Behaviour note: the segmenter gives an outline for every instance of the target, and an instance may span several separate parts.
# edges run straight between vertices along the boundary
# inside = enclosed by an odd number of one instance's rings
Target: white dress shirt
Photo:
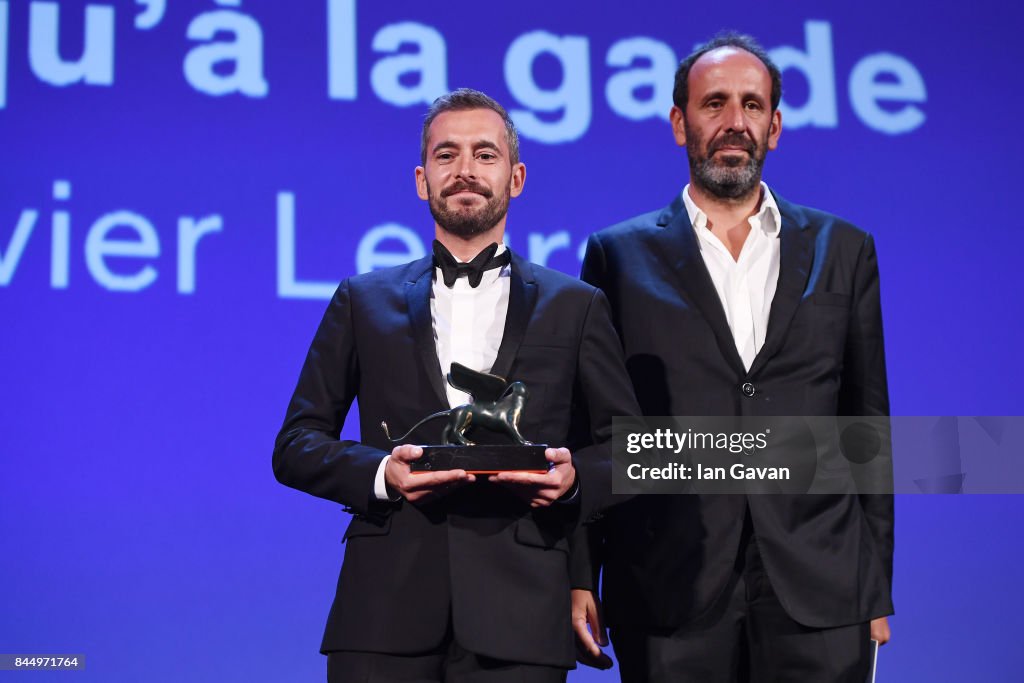
[[[434,340],[450,408],[470,402],[469,394],[459,391],[446,382],[451,363],[457,362],[473,370],[489,372],[495,362],[503,336],[509,300],[511,265],[485,271],[477,288],[471,287],[467,277],[459,277],[450,289],[444,283],[440,268],[435,266],[430,305]],[[387,493],[384,471],[390,455],[381,461],[375,480],[374,493],[378,500],[392,500]],[[500,243],[495,255],[503,253],[507,247]]]
[[[758,212],[748,220],[751,228],[738,256],[735,260],[726,245],[708,229],[708,217],[691,199],[688,184],[684,189],[682,195],[689,218],[697,237],[702,257],[718,294],[737,350],[747,371],[764,344],[771,306],[776,291],[779,272],[781,216],[777,205],[766,184],[761,182],[762,199]]]
[[[483,272],[481,281],[476,288],[471,287],[467,277],[459,277],[450,289],[445,285],[439,268],[435,268],[431,299],[431,314],[435,343],[450,408],[470,402],[470,395],[456,389],[447,383],[447,374],[452,363],[457,362],[473,370],[489,372],[494,364],[503,336],[510,291],[510,264]],[[506,247],[501,243],[495,255],[503,253]]]

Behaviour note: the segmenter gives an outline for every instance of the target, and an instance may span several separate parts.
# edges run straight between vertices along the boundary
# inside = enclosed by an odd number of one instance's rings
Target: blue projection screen
[[[273,439],[325,303],[342,277],[418,258],[429,248],[433,221],[413,190],[422,116],[433,97],[460,86],[483,89],[508,107],[521,131],[528,183],[509,213],[509,244],[531,260],[576,274],[586,237],[599,228],[667,204],[687,181],[686,159],[666,124],[674,66],[694,45],[726,27],[754,34],[784,69],[783,135],[766,164],[765,179],[782,197],[841,215],[875,234],[880,263],[894,415],[1018,415],[1024,413],[1020,362],[1024,289],[1017,279],[1023,242],[1015,193],[1021,185],[1019,7],[997,2],[725,3],[371,3],[364,0],[61,2],[0,0],[0,386],[0,555],[0,653],[84,653],[85,671],[32,675],[34,681],[304,681],[324,679],[324,659],[316,652],[336,581],[347,517],[337,506],[277,485],[269,466]],[[1024,506],[1016,496],[918,496],[898,498],[893,640],[880,654],[879,681],[1012,681],[1024,672],[1019,538]],[[570,681],[614,681],[616,673],[572,672]]]

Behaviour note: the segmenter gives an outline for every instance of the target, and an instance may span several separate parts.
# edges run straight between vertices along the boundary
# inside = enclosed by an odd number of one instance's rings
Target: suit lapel
[[[776,200],[782,216],[782,224],[780,232],[780,260],[778,284],[771,305],[765,343],[753,361],[748,376],[754,376],[781,347],[807,284],[813,257],[811,236],[805,228],[802,213],[776,195]]]
[[[732,368],[741,376],[745,374],[744,366],[738,352],[721,302],[700,252],[700,248],[680,193],[673,202],[659,217],[658,224],[664,226],[664,230],[657,234],[655,238],[662,254],[685,292],[712,329],[722,353]]]
[[[428,257],[421,263],[415,263],[413,269],[413,279],[405,283],[408,309],[411,327],[416,346],[419,352],[422,368],[426,374],[437,398],[443,406],[448,407],[448,399],[442,375],[434,338],[430,307],[431,290],[433,279],[432,260]]]
[[[491,373],[507,379],[513,363],[523,339],[537,299],[537,287],[533,276],[532,265],[513,252],[511,266],[509,299],[502,339]]]

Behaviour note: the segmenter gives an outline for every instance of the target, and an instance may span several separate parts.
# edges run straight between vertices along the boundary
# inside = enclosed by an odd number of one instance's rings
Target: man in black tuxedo
[[[582,277],[607,293],[641,409],[645,415],[798,416],[889,415],[877,263],[872,236],[833,215],[787,202],[760,181],[765,153],[776,148],[781,131],[781,75],[764,51],[749,37],[726,33],[696,50],[677,69],[671,121],[677,144],[687,147],[691,183],[665,208],[632,219],[593,235],[587,248]],[[646,495],[613,509],[594,529],[591,551],[603,565],[603,604],[624,681],[864,681],[869,661],[869,638],[888,641],[893,548],[892,495]],[[595,595],[585,589],[573,593],[574,625],[582,643],[596,658],[604,641]],[[574,578],[576,587],[593,587],[586,574]]]
[[[422,166],[416,168],[417,192],[429,204],[435,223],[434,256],[342,281],[315,335],[274,448],[273,470],[281,483],[342,504],[353,516],[345,535],[345,557],[321,648],[328,656],[329,681],[561,681],[574,664],[567,537],[578,521],[591,517],[609,490],[611,416],[638,414],[605,296],[591,285],[525,261],[502,246],[509,200],[521,193],[525,179],[515,128],[503,107],[482,93],[461,89],[436,100],[423,125]],[[527,384],[530,395],[518,428],[531,441],[559,446],[545,451],[552,468],[545,474],[508,472],[484,477],[461,471],[411,473],[410,466],[423,452],[417,445],[392,446],[382,429],[382,421],[402,432],[426,415],[468,402],[468,397],[443,381],[453,362]],[[359,399],[360,442],[338,440],[352,400]],[[442,420],[433,420],[411,434],[416,443],[441,443]],[[488,436],[476,429],[467,435],[481,441]]]

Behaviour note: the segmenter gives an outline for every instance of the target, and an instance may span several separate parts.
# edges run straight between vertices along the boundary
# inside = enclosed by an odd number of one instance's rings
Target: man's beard
[[[692,181],[713,196],[723,199],[734,200],[748,197],[758,188],[767,148],[767,139],[757,144],[746,135],[741,133],[726,133],[709,145],[704,152],[705,143],[702,137],[686,125],[687,151]],[[713,154],[719,149],[726,146],[739,147],[749,152],[746,161],[739,155],[715,159]]]
[[[504,193],[496,196],[492,191],[481,185],[464,182],[457,182],[441,191],[439,195],[434,195],[428,183],[427,188],[430,211],[437,225],[450,234],[466,239],[489,231],[505,217],[510,201],[510,191],[507,187]],[[450,208],[445,200],[454,193],[467,190],[476,193],[488,200],[483,208],[474,210],[467,207]]]

